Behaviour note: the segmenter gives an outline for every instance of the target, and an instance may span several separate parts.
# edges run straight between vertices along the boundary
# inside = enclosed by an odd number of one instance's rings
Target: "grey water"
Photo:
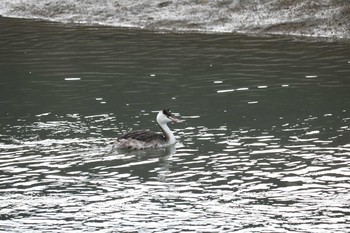
[[[350,43],[346,41],[333,41],[273,36],[265,37],[228,34],[169,33],[134,29],[54,23],[26,20],[0,18],[0,231],[12,232],[350,232],[350,205],[350,148],[349,109],[350,90]],[[113,145],[116,138],[122,133],[132,129],[145,129],[158,130],[155,120],[156,112],[164,108],[169,108],[186,121],[169,126],[174,130],[178,142],[174,147],[136,151],[119,151]]]

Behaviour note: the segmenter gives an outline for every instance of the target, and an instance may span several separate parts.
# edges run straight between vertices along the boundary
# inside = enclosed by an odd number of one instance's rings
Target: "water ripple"
[[[27,232],[63,231],[82,232],[106,232],[111,230],[127,232],[349,232],[349,187],[350,169],[349,118],[347,109],[348,93],[345,75],[348,71],[348,44],[301,41],[282,38],[252,38],[233,35],[205,35],[155,34],[150,32],[118,31],[107,28],[62,27],[58,29],[53,25],[40,27],[22,22],[27,27],[13,27],[22,34],[7,35],[12,27],[3,27],[1,63],[3,74],[1,82],[0,144],[0,231]],[[156,131],[155,110],[163,108],[164,103],[181,113],[180,117],[187,121],[172,126],[178,142],[175,146],[161,149],[135,151],[119,150],[114,147],[115,140],[121,133],[133,129],[148,128]],[[47,41],[41,41],[42,33],[46,33]]]

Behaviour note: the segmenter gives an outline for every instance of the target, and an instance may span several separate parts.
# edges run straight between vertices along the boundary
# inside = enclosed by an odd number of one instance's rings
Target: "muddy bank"
[[[292,35],[350,39],[350,2],[342,0],[254,0],[250,1],[236,0],[186,0],[182,1],[174,0],[148,0],[136,1],[121,0],[117,2],[113,0],[100,1],[68,0],[57,1],[53,0],[43,0],[39,2],[35,0],[2,0],[0,4],[0,15],[7,17],[38,19],[67,23],[73,23],[105,25],[119,27],[131,27],[165,31],[176,31],[183,32],[192,31],[208,33],[220,33],[225,32]]]

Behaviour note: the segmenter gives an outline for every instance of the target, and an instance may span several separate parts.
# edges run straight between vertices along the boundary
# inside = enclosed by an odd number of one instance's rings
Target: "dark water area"
[[[350,146],[349,112],[350,86],[350,43],[274,36],[265,37],[223,34],[168,33],[97,26],[86,26],[0,18],[0,230],[10,232],[72,231],[77,232],[342,232],[349,232]],[[162,108],[169,108],[187,121],[169,126],[174,130],[178,142],[174,147],[139,151],[118,151],[113,146],[116,137],[127,130],[148,128],[156,131],[155,113]]]

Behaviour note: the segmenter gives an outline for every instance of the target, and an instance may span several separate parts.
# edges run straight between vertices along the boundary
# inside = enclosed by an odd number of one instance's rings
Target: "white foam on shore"
[[[92,25],[103,25],[119,27],[145,28],[155,30],[166,30],[188,32],[220,33],[225,32],[276,34],[339,38],[350,38],[350,33],[348,29],[349,24],[344,15],[343,24],[339,24],[334,20],[334,16],[345,9],[344,5],[331,0],[317,1],[313,2],[314,7],[310,7],[309,1],[293,1],[287,8],[278,0],[262,1],[257,0],[247,1],[198,1],[186,0],[180,1],[146,0],[135,1],[121,0],[116,4],[114,0],[97,1],[73,0],[44,0],[40,1],[34,0],[1,0],[0,5],[0,15],[4,17],[39,19],[67,23],[76,23]],[[305,26],[308,22],[312,23],[312,27]],[[299,25],[295,22],[306,22]]]

